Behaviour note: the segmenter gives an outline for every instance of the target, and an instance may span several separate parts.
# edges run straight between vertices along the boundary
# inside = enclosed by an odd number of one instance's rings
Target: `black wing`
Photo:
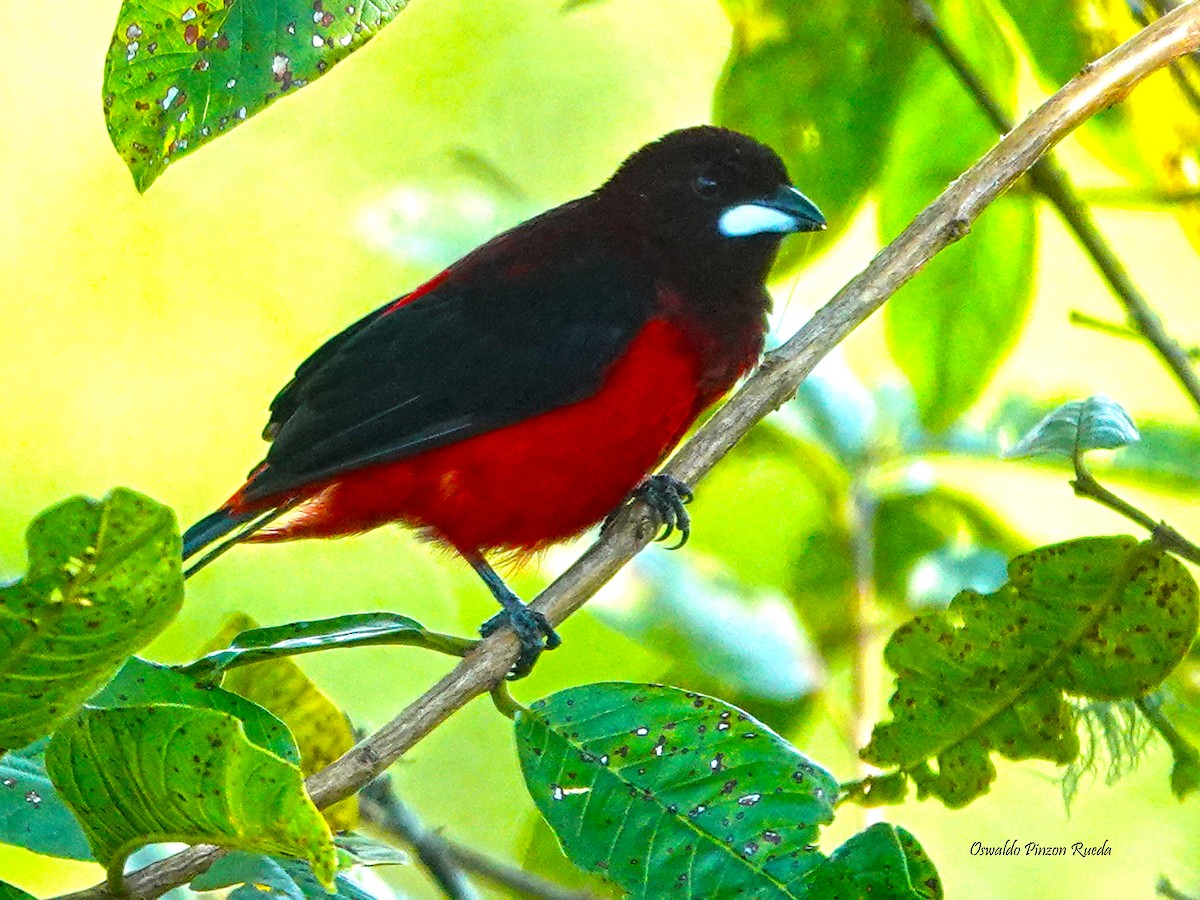
[[[461,276],[454,272],[433,290],[398,308],[383,307],[334,337],[302,364],[291,382],[275,398],[266,435],[274,439],[265,461],[241,496],[250,503],[372,464],[393,461],[505,426],[590,396],[598,389],[607,370],[650,316],[654,306],[654,282],[636,267],[599,247],[575,247],[568,253],[550,254],[555,262],[514,276],[511,264],[475,266]]]

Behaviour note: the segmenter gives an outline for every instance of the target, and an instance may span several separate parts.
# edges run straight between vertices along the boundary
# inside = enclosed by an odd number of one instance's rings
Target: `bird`
[[[661,538],[678,529],[681,544],[690,534],[690,487],[665,474],[653,474],[700,416],[756,364],[763,350],[771,301],[765,285],[784,235],[826,228],[820,209],[793,185],[782,159],[768,146],[733,130],[703,124],[671,132],[632,153],[597,190],[534,217],[479,246],[424,284],[371,312],[324,343],[304,361],[270,404],[265,456],[226,503],[184,532],[183,559],[208,550],[186,573],[190,576],[236,544],[355,535],[395,521],[460,554],[480,576],[502,610],[480,627],[484,635],[511,626],[521,646],[509,678],[525,676],[541,652],[561,643],[547,619],[516,597],[488,559],[528,555],[589,530],[634,498],[650,503],[664,526]]]

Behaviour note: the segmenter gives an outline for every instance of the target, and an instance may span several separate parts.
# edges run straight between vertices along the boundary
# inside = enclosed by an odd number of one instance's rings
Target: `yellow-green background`
[[[128,484],[172,505],[189,521],[222,501],[262,450],[257,438],[268,399],[318,341],[434,270],[382,250],[363,222],[399,185],[444,191],[464,182],[453,151],[470,148],[499,165],[542,208],[592,189],[632,148],[672,128],[705,120],[730,36],[716,0],[612,0],[565,15],[550,0],[419,0],[361,52],[322,79],[173,167],[142,197],[107,140],[100,104],[101,67],[119,4],[114,0],[75,0],[49,5],[0,0],[6,36],[0,70],[0,574],[23,569],[22,527],[39,509],[67,495]],[[951,897],[1149,897],[1160,872],[1186,887],[1200,885],[1200,799],[1178,804],[1167,789],[1168,756],[1156,745],[1136,773],[1114,786],[1086,783],[1068,817],[1052,766],[1003,764],[993,791],[961,812],[915,801],[886,815],[915,832],[940,869]],[[239,550],[191,584],[184,613],[151,650],[163,659],[182,659],[212,634],[227,611],[242,609],[266,623],[378,607],[411,613],[433,627],[468,632],[490,612],[488,597],[465,567],[389,528],[359,539]],[[1069,327],[1065,312],[1074,306],[1117,318],[1098,280],[1050,214],[1045,213],[1034,320],[981,407],[1007,390],[1114,395],[1137,415],[1190,416],[1176,388],[1143,348]],[[426,822],[467,843],[510,858],[525,838],[534,807],[523,793],[507,722],[479,701],[436,732],[397,767],[397,787]],[[1111,513],[1072,499],[1061,477],[1008,466],[948,468],[947,479],[987,495],[1033,542],[1129,530]],[[1198,258],[1169,219],[1144,212],[1102,215],[1102,227],[1132,262],[1136,277],[1182,336],[1200,340]],[[367,649],[306,658],[303,666],[361,723],[382,723],[446,669],[446,661],[410,650]],[[566,642],[515,693],[527,700],[564,685],[604,679],[654,679],[665,663],[583,614],[562,629]],[[840,243],[810,266],[795,289],[788,320],[814,307],[863,265],[876,247],[869,210]],[[0,877],[43,895],[94,883],[99,870],[1,848]],[[972,858],[971,842],[1002,843],[1009,838],[1047,844],[1109,841],[1112,857],[1085,859]],[[844,345],[851,364],[868,380],[894,378],[877,320]],[[855,766],[833,728],[818,725],[800,746],[844,778]],[[1186,501],[1131,495],[1193,536],[1200,535],[1200,511]],[[826,850],[863,822],[861,811],[849,810],[827,836]],[[396,878],[413,896],[436,896],[411,868]],[[543,581],[536,570],[517,580],[528,595]],[[796,181],[819,202],[822,186]]]

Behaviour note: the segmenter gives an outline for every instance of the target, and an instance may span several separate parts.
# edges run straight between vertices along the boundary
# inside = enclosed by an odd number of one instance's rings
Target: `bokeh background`
[[[419,2],[334,72],[174,166],[143,197],[108,141],[101,108],[101,75],[118,3],[72,0],[40,12],[2,0],[3,19],[23,33],[0,53],[0,312],[0,575],[24,570],[23,528],[40,509],[66,496],[128,485],[174,506],[186,524],[224,500],[263,451],[258,437],[270,397],[318,342],[507,225],[593,188],[634,148],[671,129],[708,120],[732,36],[718,2],[611,0],[566,12],[552,0]],[[1168,787],[1169,753],[1152,742],[1137,769],[1113,784],[1085,779],[1068,813],[1054,766],[1002,763],[992,791],[963,811],[913,800],[884,814],[916,834],[940,870],[950,897],[1149,897],[1162,873],[1184,888],[1200,886],[1200,804],[1175,800]],[[351,540],[239,549],[190,583],[184,612],[149,652],[167,662],[189,658],[234,610],[270,623],[369,609],[404,611],[434,628],[469,634],[493,610],[470,569],[392,528]],[[984,424],[1007,397],[1115,397],[1139,419],[1191,421],[1195,413],[1145,347],[1071,326],[1071,308],[1117,319],[1120,312],[1052,212],[1041,208],[1035,298],[1030,325],[967,421]],[[427,825],[507,860],[524,859],[537,816],[520,779],[509,723],[481,700],[440,728],[395,768],[397,788]],[[652,572],[673,584],[708,566],[734,567],[742,584],[768,591],[805,558],[794,550],[804,531],[807,483],[746,452],[700,486],[693,545]],[[1123,519],[1071,496],[1063,471],[988,460],[930,459],[919,474],[981,497],[1028,545],[1131,530]],[[634,585],[626,579],[609,591],[608,615],[586,610],[561,629],[566,642],[514,691],[527,701],[564,686],[607,679],[656,680],[704,668],[703,644],[644,639],[612,625]],[[1174,218],[1152,210],[1100,211],[1100,224],[1180,338],[1200,341],[1196,301],[1200,261]],[[447,660],[407,649],[370,648],[305,657],[301,665],[363,726],[385,722],[448,668]],[[832,244],[821,237],[794,239],[807,264],[775,285],[780,333],[785,335],[865,264],[878,246],[875,211],[869,201]],[[789,738],[843,779],[856,774],[856,762],[831,710],[847,707],[845,667],[819,671],[798,663],[799,678],[820,679],[831,703],[807,701],[806,714],[783,718]],[[826,371],[870,387],[903,391],[878,318],[854,333]],[[0,847],[0,877],[42,894],[93,884],[100,870]],[[972,858],[971,843],[1000,844],[1010,838],[1047,844],[1110,843],[1109,858]],[[1193,537],[1200,535],[1195,493],[1127,488],[1122,492]],[[565,548],[516,576],[517,588],[531,597],[578,549]],[[1087,149],[1065,148],[1074,171],[1100,185],[1115,178]],[[827,850],[863,825],[864,812],[848,807],[823,839]],[[414,867],[385,874],[412,897],[437,896]],[[823,186],[795,172],[796,182],[820,204]],[[1039,91],[1026,72],[1021,103],[1031,106]],[[885,673],[876,703],[882,714],[889,682]]]

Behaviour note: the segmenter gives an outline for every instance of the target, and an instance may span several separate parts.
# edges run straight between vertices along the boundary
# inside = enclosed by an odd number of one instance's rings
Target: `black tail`
[[[219,509],[195,523],[183,534],[183,559],[187,560],[201,550],[247,521],[256,517],[260,513],[234,513],[226,509]]]
[[[285,502],[272,509],[238,513],[222,508],[198,521],[183,534],[182,559],[186,560],[241,527],[241,530],[217,544],[183,573],[185,579],[196,573],[240,542],[257,532],[296,506],[301,500],[297,498]]]

